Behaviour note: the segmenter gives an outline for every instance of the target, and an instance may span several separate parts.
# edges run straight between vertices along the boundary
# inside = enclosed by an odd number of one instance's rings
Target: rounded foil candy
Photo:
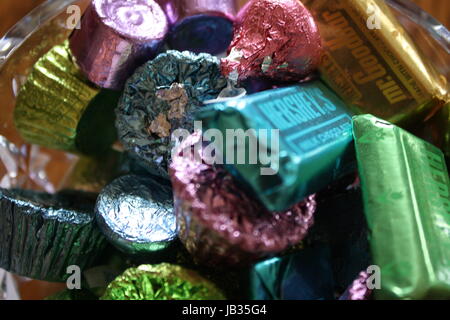
[[[106,240],[96,227],[94,220],[94,211],[95,197],[90,194],[71,191],[61,192],[55,195],[27,190],[8,190],[0,189],[0,267],[11,272],[24,276],[36,279],[50,281],[65,281],[71,274],[67,272],[67,267],[74,265],[78,266],[82,271],[91,266],[102,252],[106,244]]]
[[[70,37],[70,48],[79,66],[89,80],[101,87],[118,90],[122,89],[126,80],[134,71],[138,67],[153,57],[158,52],[169,29],[168,22],[164,12],[154,0],[93,0],[82,18],[80,29],[76,29]]]
[[[127,270],[120,276],[115,279],[107,288],[105,294],[100,298],[103,300],[221,300],[225,299],[224,295],[210,282],[199,275],[195,272],[180,266],[164,263],[157,265],[142,265],[137,268],[131,268]]]
[[[166,13],[169,21],[172,27],[168,37],[168,42],[171,48],[181,51],[187,50],[196,53],[202,53],[219,54],[225,52],[229,45],[232,39],[233,29],[233,23],[237,10],[236,0],[157,0]]]
[[[49,148],[84,154],[97,154],[106,151],[117,138],[114,126],[115,115],[113,110],[117,105],[119,94],[109,90],[99,90],[93,87],[82,74],[73,61],[66,42],[54,47],[35,63],[26,82],[20,89],[14,113],[14,119],[15,125],[21,135],[27,142],[44,146]]]
[[[175,216],[173,212],[173,199],[170,185],[161,183],[150,177],[144,177],[133,175],[128,175],[116,179],[103,190],[97,199],[96,210],[96,217],[99,227],[111,243],[124,252],[134,254],[142,254],[159,252],[169,247],[177,237]]]
[[[194,126],[194,113],[201,107],[203,101],[215,99],[222,89],[226,87],[226,79],[220,75],[218,59],[208,54],[202,54],[196,55],[189,52],[168,51],[142,66],[135,73],[128,81],[122,99],[116,112],[117,116],[116,125],[120,139],[126,149],[143,159],[150,170],[156,175],[168,178],[167,170],[172,148],[172,133],[178,129],[185,129],[192,133]]]
[[[224,75],[229,76],[237,73],[238,80],[244,80],[250,77],[266,77],[280,81],[296,81],[304,79],[317,68],[320,62],[322,51],[321,39],[318,28],[311,14],[299,0],[251,0],[238,14],[233,40],[228,50],[229,57],[222,59],[222,71]]]
[[[206,164],[202,148],[194,148],[196,144],[201,143],[201,132],[195,132],[182,142],[170,166],[170,172],[174,193],[174,203],[179,229],[179,237],[187,249],[198,262],[209,265],[244,265],[269,255],[278,253],[293,245],[298,244],[305,236],[309,228],[313,223],[313,217],[316,207],[315,195],[308,197],[303,201],[282,212],[270,212],[259,202],[240,188],[239,182],[220,166]],[[185,151],[193,149],[195,154],[186,155]]]

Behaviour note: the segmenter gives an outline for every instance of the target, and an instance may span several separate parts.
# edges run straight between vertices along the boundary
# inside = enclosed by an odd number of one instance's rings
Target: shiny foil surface
[[[144,265],[126,270],[123,274],[115,279],[107,288],[105,294],[100,298],[103,300],[225,300],[224,295],[210,282],[193,271],[180,266],[164,263],[157,265]]]
[[[236,0],[156,0],[161,6],[165,12],[172,27],[168,37],[168,44],[173,49],[181,51],[187,50],[196,53],[202,53],[219,54],[225,52],[231,42],[233,30],[233,23],[237,10]]]
[[[304,79],[318,67],[322,53],[321,37],[317,26],[311,14],[299,0],[250,0],[238,15],[232,42],[228,50],[229,57],[222,59],[222,73],[227,76],[237,72],[239,80],[244,80],[249,77],[266,77],[281,81],[295,81]]]
[[[369,276],[367,272],[363,271],[362,271],[349,287],[342,297],[341,296],[340,300],[369,300],[372,294],[372,290],[368,288],[367,283]]]
[[[319,246],[319,247],[304,249],[295,254],[287,256],[274,258],[261,262],[252,267],[250,275],[250,299],[257,300],[330,300],[334,299],[334,286],[333,273],[329,261],[331,257],[331,252],[327,246]]]
[[[329,89],[321,81],[317,80],[299,85],[270,90],[210,105],[197,114],[197,119],[202,121],[203,128],[219,130],[225,137],[228,130],[241,129],[245,131],[254,130],[250,138],[241,143],[238,139],[228,139],[223,147],[224,159],[233,158],[227,161],[227,169],[250,187],[268,210],[283,210],[300,201],[307,196],[321,190],[337,179],[351,172],[356,168],[351,129],[351,114],[344,103]],[[238,161],[236,154],[256,154],[253,163],[247,155],[244,161]],[[263,149],[269,150],[271,161],[265,159]],[[277,140],[274,130],[279,130]]]
[[[201,133],[196,131],[180,145],[177,155],[172,161],[170,168],[171,181],[174,190],[175,208],[179,230],[179,237],[187,249],[193,256],[196,261],[206,265],[244,265],[267,256],[280,252],[300,242],[305,236],[313,221],[313,217],[316,207],[315,196],[311,195],[287,210],[280,212],[271,212],[264,208],[262,204],[244,191],[241,184],[220,166],[207,165],[203,160],[205,155],[200,141]],[[196,149],[190,157],[188,152],[191,148]]]
[[[112,98],[105,92],[99,94],[99,90],[90,85],[73,62],[66,42],[54,47],[42,57],[38,61],[34,66],[25,84],[21,87],[14,112],[14,121],[17,129],[21,135],[27,142],[44,146],[50,148],[72,152],[89,153],[101,152],[110,146],[115,139],[113,115],[114,100],[116,104],[118,97]],[[85,128],[84,123],[88,123],[96,127]],[[103,99],[108,99],[106,105]],[[97,130],[92,136],[92,130]],[[86,111],[90,113],[85,116]]]
[[[170,185],[158,181],[148,176],[126,175],[115,180],[102,191],[97,200],[96,209],[96,220],[101,230],[110,242],[119,249],[127,253],[136,254],[154,253],[166,249],[173,243],[177,236],[175,215],[173,211],[173,199]]]
[[[192,132],[194,125],[194,112],[202,107],[202,101],[214,99],[226,85],[226,80],[220,73],[218,59],[208,54],[202,54],[196,55],[189,52],[167,51],[138,69],[134,75],[128,81],[118,109],[116,125],[120,139],[126,149],[140,157],[156,175],[168,178],[167,170],[172,148],[171,136],[176,129],[185,129]]]
[[[444,75],[439,74],[434,68],[430,59],[423,58],[413,42],[384,1],[368,0],[303,0],[304,4],[311,12],[319,27],[323,42],[325,53],[319,68],[323,80],[358,114],[369,113],[393,123],[405,126],[422,122],[434,114],[448,98],[448,84]]]
[[[70,48],[80,68],[89,80],[101,87],[117,90],[122,89],[126,80],[134,71],[138,67],[156,55],[169,29],[168,21],[161,7],[154,0],[93,0],[83,16],[80,29],[75,29],[70,38]]]
[[[17,274],[35,279],[60,282],[65,281],[71,274],[67,272],[67,266],[76,265],[82,270],[91,266],[105,247],[106,240],[96,227],[94,220],[95,195],[70,191],[61,192],[55,195],[45,193],[16,189],[10,190],[0,189],[0,267]]]
[[[450,299],[450,240],[449,236],[450,224],[450,198],[449,194],[450,182],[443,154],[438,148],[385,121],[370,115],[354,116],[353,128],[366,217],[368,222],[373,262],[381,268],[381,290],[375,290],[375,297],[383,299]]]

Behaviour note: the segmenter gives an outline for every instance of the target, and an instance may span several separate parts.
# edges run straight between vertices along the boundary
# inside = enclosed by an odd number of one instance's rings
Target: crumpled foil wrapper
[[[174,131],[182,128],[192,132],[194,124],[194,114],[202,105],[202,101],[214,99],[227,84],[226,80],[220,73],[218,59],[208,54],[201,54],[197,55],[188,52],[169,51],[160,55],[155,59],[140,67],[128,81],[118,109],[116,125],[120,139],[126,149],[133,152],[145,161],[154,174],[168,178],[167,170],[172,148],[171,136]]]
[[[103,190],[97,199],[96,210],[96,219],[100,228],[109,241],[119,249],[127,253],[136,254],[155,253],[167,249],[175,240],[177,236],[175,216],[173,212],[173,201],[171,188],[169,184],[160,182],[148,176],[127,175],[116,179]]]
[[[89,194],[70,191],[61,192],[55,195],[39,192],[15,189],[11,190],[0,189],[0,267],[14,273],[35,279],[50,281],[64,281],[71,275],[67,273],[67,266],[76,265],[82,270],[92,264],[105,247],[106,240],[96,227],[94,221],[94,211],[95,197]]]
[[[266,77],[281,81],[296,81],[304,79],[318,67],[322,53],[321,37],[317,26],[310,12],[297,0],[252,0],[238,13],[233,39],[228,51],[228,57],[223,59],[221,64],[223,75],[230,76],[237,72],[239,80],[244,80],[250,77]]]
[[[221,300],[225,299],[224,295],[210,282],[203,278],[193,271],[180,266],[164,263],[157,265],[142,265],[136,268],[130,268],[112,282],[108,287],[105,293],[101,298],[103,300]]]
[[[341,300],[367,300],[371,299],[372,294],[372,290],[368,288],[367,283],[367,281],[369,277],[368,273],[364,271],[362,271],[349,287],[345,293],[344,293],[340,299]]]
[[[214,166],[205,164],[201,147],[189,156],[184,152],[193,149],[196,144],[201,143],[201,133],[197,131],[180,144],[177,155],[172,161],[170,168],[171,179],[174,190],[175,210],[179,227],[179,237],[187,249],[197,261],[207,265],[244,265],[259,259],[284,250],[290,246],[297,244],[304,238],[313,221],[313,217],[316,207],[315,196],[311,195],[301,202],[282,212],[269,212],[263,205],[250,195],[244,192],[237,180],[221,166]]]

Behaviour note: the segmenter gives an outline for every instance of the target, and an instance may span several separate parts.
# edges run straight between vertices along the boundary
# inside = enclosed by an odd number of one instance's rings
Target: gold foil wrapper
[[[77,133],[77,127],[83,115],[91,100],[99,93],[99,89],[92,87],[87,81],[73,62],[68,47],[68,40],[61,45],[57,45],[36,62],[26,82],[20,90],[14,112],[14,119],[16,127],[23,138],[29,143],[38,144],[49,148],[75,152],[79,151],[76,143]]]
[[[429,61],[423,58],[412,41],[384,1],[372,0],[303,0],[306,7],[310,9],[319,26],[325,51],[319,70],[326,83],[342,97],[356,114],[370,113],[393,123],[408,126],[413,123],[426,120],[439,110],[448,96],[448,85],[445,77],[437,73]]]

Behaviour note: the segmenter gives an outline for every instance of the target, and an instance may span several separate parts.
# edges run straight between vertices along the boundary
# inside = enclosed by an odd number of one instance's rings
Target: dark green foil
[[[97,229],[94,222],[94,215],[95,195],[70,191],[65,191],[54,195],[26,190],[8,190],[0,189],[0,267],[17,274],[31,278],[49,281],[65,281],[71,274],[67,274],[67,267],[73,265],[79,266],[82,272],[86,268],[90,267],[105,247],[107,241]]]
[[[200,276],[194,271],[172,264],[163,263],[158,265],[142,265],[136,268],[131,268],[127,270],[120,276],[115,279],[108,287],[105,293],[101,298],[103,300],[221,300],[225,299],[224,295],[210,282]]]
[[[381,290],[375,290],[375,298],[388,299],[450,299],[450,199],[449,192],[450,184],[449,177],[442,152],[432,145],[385,121],[369,115],[353,117],[353,127],[366,216],[371,235],[370,239],[373,262],[381,268]]]
[[[267,144],[268,154],[274,154],[271,141],[271,134],[267,135],[267,143],[261,143],[260,129],[279,129],[279,159],[278,172],[276,164],[264,165],[259,155],[255,164],[250,163],[249,155],[254,153],[250,148],[249,138],[242,142],[230,141],[224,138],[224,159],[230,172],[246,182],[268,209],[274,211],[283,210],[312,194],[326,187],[329,183],[350,172],[356,167],[351,130],[351,115],[341,100],[319,80],[305,84],[265,91],[245,97],[214,104],[197,113],[197,119],[202,121],[203,129],[219,129],[225,138],[227,129],[254,129],[259,146]],[[246,157],[244,164],[238,164],[236,153],[244,150]],[[234,164],[225,161],[231,149],[235,153]],[[261,174],[263,168],[277,172],[271,176]]]
[[[173,144],[171,136],[176,129],[185,129],[192,132],[194,125],[194,112],[203,106],[203,101],[215,98],[226,85],[226,79],[220,74],[219,61],[216,57],[204,53],[197,55],[187,51],[181,52],[169,50],[138,68],[132,77],[127,81],[122,99],[116,112],[117,116],[116,125],[120,139],[126,150],[132,152],[142,159],[153,174],[168,178],[167,170]]]

